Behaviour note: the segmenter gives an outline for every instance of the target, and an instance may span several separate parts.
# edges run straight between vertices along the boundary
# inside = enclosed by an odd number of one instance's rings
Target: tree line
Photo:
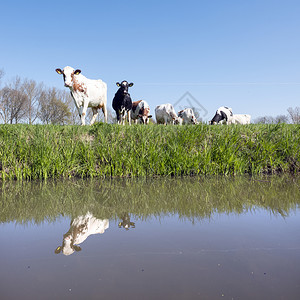
[[[37,83],[36,81],[28,79],[22,79],[18,76],[2,86],[2,80],[5,72],[0,68],[0,123],[11,124],[23,123],[32,124],[58,124],[63,125],[80,124],[80,119],[72,98],[70,94],[67,90],[61,90],[54,87],[47,87],[42,83]],[[114,118],[111,111],[108,111],[109,122],[112,122]],[[88,120],[91,116],[91,111],[88,109],[87,118]],[[100,112],[98,121],[101,121],[102,115]]]
[[[11,124],[23,123],[32,124],[58,124],[63,125],[80,124],[80,119],[72,98],[69,92],[65,90],[60,90],[54,87],[47,87],[42,83],[37,83],[36,81],[28,79],[21,79],[18,75],[2,87],[2,79],[4,75],[4,71],[0,68],[0,123]],[[254,119],[254,123],[270,124],[271,123],[287,123],[300,124],[300,107],[290,107],[287,109],[288,115],[279,115],[275,117],[269,116],[265,116]],[[111,123],[115,122],[115,117],[112,110],[108,109],[108,122]],[[86,118],[88,122],[91,117],[91,112],[89,109]],[[98,121],[103,121],[103,117],[100,112],[98,116]]]
[[[300,124],[300,107],[294,107],[296,108],[289,107],[287,110],[288,114],[286,115],[279,115],[275,117],[271,116],[264,116],[254,119],[254,123],[257,124],[272,124],[285,123]]]
[[[71,97],[67,92],[53,88],[49,88],[33,80],[26,79],[22,80],[18,75],[9,82],[4,85],[0,90],[0,113],[1,123],[15,124],[20,123],[24,123],[33,124],[37,123],[50,124],[70,124],[75,121],[72,115],[72,101]],[[4,74],[3,70],[0,70],[0,80],[2,79]]]

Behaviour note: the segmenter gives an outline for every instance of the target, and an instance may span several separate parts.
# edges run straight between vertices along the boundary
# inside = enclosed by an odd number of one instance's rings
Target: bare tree
[[[275,123],[288,123],[288,116],[284,115],[279,115],[275,117]]]
[[[275,123],[274,118],[270,116],[261,116],[263,117],[259,117],[254,120],[254,123],[257,124],[268,124]]]
[[[42,122],[48,124],[52,123],[53,124],[70,124],[71,120],[71,114],[68,102],[68,99],[65,99],[66,95],[64,92],[60,91],[55,88],[52,88],[47,90],[42,91],[40,98],[39,96],[40,108],[40,112],[39,116]]]
[[[290,118],[293,124],[300,124],[300,107],[294,107],[296,108],[289,107],[287,110],[289,114],[289,118]]]
[[[4,101],[5,97],[5,93],[4,89],[1,89],[0,92],[0,115],[4,122],[5,123],[6,123],[5,110],[4,106],[5,100]],[[0,86],[1,84],[1,80],[4,75],[4,70],[2,69],[0,69]]]
[[[1,103],[0,108],[0,113],[4,123],[8,123],[12,124],[14,123],[18,123],[24,119],[26,112],[25,106],[27,99],[27,97],[24,91],[20,77],[15,77],[10,84],[5,86],[1,91],[1,95],[0,100]]]
[[[0,86],[1,84],[1,80],[4,75],[4,70],[2,69],[0,69]]]
[[[256,118],[253,123],[258,124],[270,124],[287,123],[288,121],[288,117],[285,115],[279,115],[275,117],[269,116],[265,116]]]
[[[4,87],[6,88],[1,89],[0,94],[0,114],[3,121],[6,125],[8,122],[9,117],[10,101],[10,90],[8,87]]]
[[[29,124],[33,123],[37,120],[38,116],[39,108],[40,103],[39,98],[41,95],[43,87],[42,83],[38,84],[33,80],[31,80],[25,79],[23,84],[24,92],[27,96],[26,111],[26,116]]]

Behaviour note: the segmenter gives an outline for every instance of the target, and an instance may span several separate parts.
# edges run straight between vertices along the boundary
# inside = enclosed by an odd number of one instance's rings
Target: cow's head
[[[145,107],[141,109],[140,108],[139,114],[139,118],[141,123],[143,124],[147,124],[149,123],[149,119],[152,118],[152,115],[149,115],[150,111],[150,108],[149,107]]]
[[[76,70],[71,67],[67,66],[62,70],[59,68],[56,69],[56,72],[61,75],[62,74],[64,79],[64,83],[65,87],[73,88],[74,82],[76,82],[76,76],[78,76],[81,72],[81,70],[77,69]]]
[[[220,107],[216,112],[215,116],[213,118],[210,122],[211,125],[216,124],[217,124],[222,121],[227,121],[229,117],[233,115],[232,113],[232,109],[227,107]]]
[[[195,116],[192,116],[190,121],[192,125],[193,124],[198,124],[197,120]]]
[[[120,82],[122,83],[117,82],[116,84],[119,88],[119,90],[117,90],[123,94],[123,95],[127,95],[128,93],[128,88],[133,86],[135,84],[133,83],[128,83],[128,82],[124,80],[125,81]]]
[[[67,234],[64,235],[63,243],[62,246],[58,246],[55,251],[55,254],[58,254],[62,252],[63,254],[67,256],[73,254],[76,250],[76,252],[81,251],[81,247],[77,245],[74,245],[73,240],[73,239],[72,235],[71,235],[67,233]]]
[[[152,115],[145,115],[147,116],[143,115],[139,115],[140,120],[142,124],[149,124],[149,119],[152,118]]]
[[[183,119],[180,117],[172,117],[173,121],[173,124],[176,125],[182,125],[183,123]]]

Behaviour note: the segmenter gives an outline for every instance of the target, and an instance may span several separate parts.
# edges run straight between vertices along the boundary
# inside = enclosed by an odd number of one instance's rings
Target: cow
[[[233,114],[233,115],[229,117],[228,122],[228,124],[241,124],[243,125],[250,124],[251,116],[248,114]]]
[[[178,112],[178,117],[182,119],[182,124],[198,124],[198,123],[194,114],[193,110],[190,108],[186,108]]]
[[[132,121],[133,119],[135,123],[138,121],[143,124],[147,124],[149,123],[149,119],[152,118],[152,115],[150,115],[150,108],[149,104],[146,101],[142,100],[138,100],[140,101],[136,101],[132,102],[131,117]]]
[[[156,106],[155,111],[155,113],[157,124],[166,124],[164,125],[171,124],[181,124],[182,120],[183,119],[179,118],[178,117],[173,106],[171,104],[167,103],[168,104],[164,104]]]
[[[130,217],[128,213],[124,213],[121,217],[122,221],[119,222],[118,226],[119,228],[123,228],[128,231],[131,228],[135,228],[135,223],[133,222],[131,222]]]
[[[133,86],[135,84],[133,83],[129,83],[125,80],[120,83],[118,81],[116,84],[119,88],[116,93],[113,99],[112,106],[115,111],[116,111],[117,119],[117,123],[126,125],[125,124],[126,115],[127,115],[129,126],[131,123],[131,119],[130,114],[132,107],[132,101],[129,93],[128,92],[128,88]]]
[[[233,115],[232,110],[232,108],[227,108],[229,107],[221,106],[216,112],[216,113],[213,118],[210,122],[210,124],[223,124],[223,123],[227,124],[229,117]]]
[[[76,70],[69,66],[67,66],[62,70],[59,68],[56,69],[56,72],[63,75],[64,85],[70,89],[71,95],[74,101],[80,117],[81,119],[81,124],[85,126],[85,119],[87,108],[90,107],[92,108],[93,116],[91,120],[90,125],[94,123],[97,117],[98,113],[98,109],[102,109],[103,115],[104,113],[105,122],[107,122],[107,84],[101,80],[93,80],[87,78],[81,74],[81,70],[77,69]]]
[[[63,239],[62,246],[57,247],[55,251],[56,254],[62,253],[67,256],[72,254],[76,251],[77,252],[82,250],[79,244],[83,243],[90,235],[95,234],[103,234],[107,228],[109,228],[109,219],[99,219],[95,218],[92,214],[88,212],[85,216],[79,216],[71,221],[70,228],[68,232],[63,235]]]

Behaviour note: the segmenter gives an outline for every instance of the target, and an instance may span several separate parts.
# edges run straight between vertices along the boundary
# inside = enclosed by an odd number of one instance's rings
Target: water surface
[[[87,180],[29,183],[23,182],[4,182],[1,187],[0,216],[0,237],[2,243],[0,253],[0,283],[1,299],[188,299],[300,299],[300,218],[299,209],[300,197],[300,178],[281,177],[253,178],[246,177],[232,178],[209,178],[158,179],[144,180]]]

